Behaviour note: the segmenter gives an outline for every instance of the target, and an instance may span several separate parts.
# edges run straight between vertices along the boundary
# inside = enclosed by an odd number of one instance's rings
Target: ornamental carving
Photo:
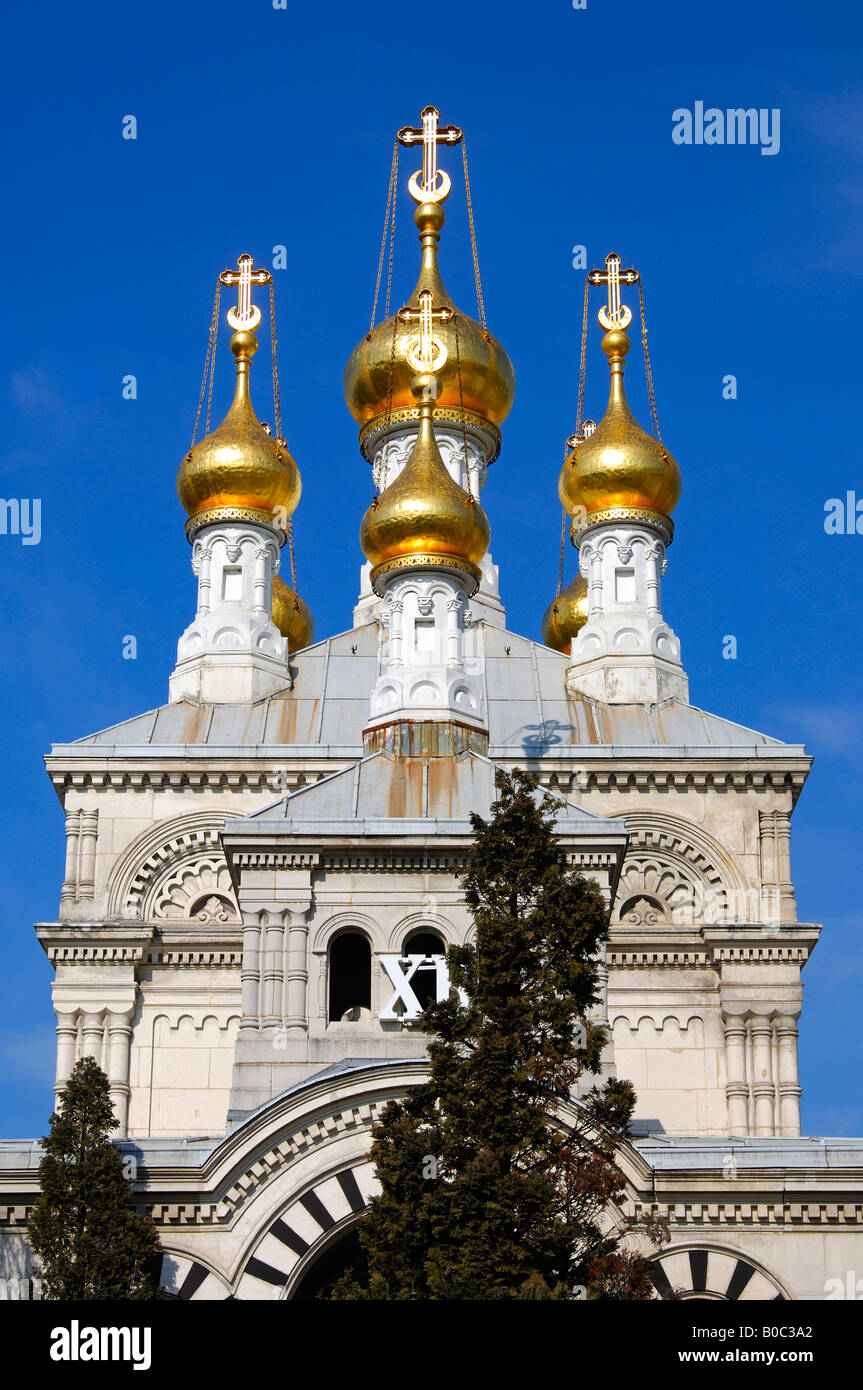
[[[160,880],[153,896],[151,916],[156,920],[177,921],[189,920],[208,925],[238,923],[240,919],[227,865],[222,855],[218,853],[184,862]]]

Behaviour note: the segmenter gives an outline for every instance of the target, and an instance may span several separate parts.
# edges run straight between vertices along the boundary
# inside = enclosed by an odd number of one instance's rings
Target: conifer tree
[[[474,849],[463,878],[464,898],[476,925],[475,942],[448,950],[450,980],[468,999],[465,1005],[455,995],[424,1010],[423,1029],[431,1036],[429,1081],[386,1108],[374,1128],[372,1156],[382,1188],[362,1220],[359,1239],[368,1261],[367,1274],[342,1278],[331,1296],[341,1299],[499,1299],[648,1298],[654,1296],[647,1258],[621,1248],[621,1234],[611,1230],[606,1213],[625,1191],[614,1150],[627,1135],[636,1097],[630,1083],[608,1079],[581,1099],[575,1122],[561,1122],[560,1106],[570,1101],[582,1073],[598,1073],[607,1034],[588,1017],[598,997],[597,955],[607,935],[607,909],[597,885],[571,869],[554,832],[555,800],[539,792],[534,777],[516,770],[496,776],[497,797],[489,820],[473,815]],[[658,1246],[663,1232],[651,1224],[645,1233]]]
[[[147,1299],[157,1297],[158,1237],[152,1219],[134,1209],[121,1155],[108,1137],[117,1125],[110,1098],[108,1078],[92,1058],[77,1062],[62,1094],[59,1108],[51,1117],[51,1132],[43,1141],[43,1155],[39,1170],[40,1193],[28,1222],[28,1239],[41,1264],[42,1297],[55,1300],[82,1300]]]

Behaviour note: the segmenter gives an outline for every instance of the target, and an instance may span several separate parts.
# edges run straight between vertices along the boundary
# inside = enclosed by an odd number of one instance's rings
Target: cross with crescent
[[[441,113],[433,106],[427,106],[421,113],[422,127],[405,127],[398,131],[398,142],[408,147],[423,142],[423,169],[412,175],[409,181],[409,191],[416,202],[442,202],[448,197],[451,187],[451,180],[445,172],[437,169],[437,147],[440,143],[454,145],[461,142],[464,134],[459,127],[451,125],[441,127],[437,124]]]
[[[613,251],[606,256],[606,272],[594,269],[587,276],[590,285],[608,285],[608,304],[599,311],[598,318],[601,326],[607,330],[616,329],[626,329],[632,318],[631,312],[627,306],[620,304],[620,284],[636,284],[639,279],[639,272],[632,268],[620,270],[620,257]]]
[[[406,360],[416,373],[438,373],[447,361],[448,353],[445,343],[433,334],[433,321],[448,322],[453,316],[454,310],[446,305],[437,310],[433,308],[433,296],[431,290],[422,290],[419,296],[419,308],[406,306],[399,310],[397,316],[400,321],[406,323],[419,322],[419,336],[409,342],[405,350]]]
[[[237,331],[252,331],[261,323],[261,311],[251,303],[251,284],[263,285],[272,283],[271,271],[264,269],[253,270],[253,257],[248,253],[242,253],[238,259],[238,270],[224,270],[219,277],[221,284],[228,286],[238,285],[238,301],[236,309],[229,310],[226,316],[229,325]]]

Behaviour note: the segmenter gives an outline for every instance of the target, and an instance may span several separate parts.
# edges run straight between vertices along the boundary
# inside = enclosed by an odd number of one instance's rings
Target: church
[[[368,1152],[376,1114],[425,1078],[424,1005],[449,993],[445,950],[472,932],[457,878],[471,851],[470,813],[489,815],[496,768],[530,770],[559,805],[555,827],[572,866],[598,883],[612,914],[596,1015],[609,1029],[604,1068],[633,1082],[639,1099],[631,1142],[619,1154],[627,1198],[608,1218],[622,1231],[645,1214],[666,1222],[670,1240],[653,1256],[656,1293],[706,1301],[842,1298],[848,1271],[863,1267],[863,1140],[802,1137],[797,1056],[803,973],[820,928],[798,920],[791,866],[791,817],[811,766],[806,751],[692,705],[680,639],[663,617],[662,594],[682,474],[659,429],[646,350],[651,432],[634,419],[625,390],[633,301],[642,303],[640,275],[612,253],[586,279],[583,355],[608,364],[609,405],[597,425],[578,416],[558,485],[580,571],[545,612],[541,644],[509,631],[481,497],[515,394],[511,358],[487,327],[478,273],[476,319],[454,305],[441,279],[450,178],[437,159],[463,139],[431,106],[397,140],[423,163],[407,183],[419,242],[416,288],[361,338],[344,371],[345,396],[375,488],[359,530],[364,563],[352,630],[317,639],[293,572],[292,524],[301,496],[301,474],[282,436],[275,351],[271,426],[260,421],[268,385],[255,353],[273,302],[272,274],[246,254],[219,278],[205,376],[212,390],[224,290],[236,389],[225,420],[194,438],[176,479],[197,587],[197,608],[181,637],[165,704],[71,743],[54,745],[45,762],[65,817],[65,870],[56,919],[35,926],[54,971],[58,1093],[78,1058],[92,1056],[105,1071],[140,1202],[153,1212],[163,1248],[162,1286],[177,1299],[308,1300],[352,1258],[359,1219],[377,1187]],[[38,1140],[0,1143],[0,1272],[26,1286],[33,1272],[24,1233],[41,1155]],[[591,287],[598,291],[600,339],[587,312]],[[387,227],[401,192],[394,156]]]

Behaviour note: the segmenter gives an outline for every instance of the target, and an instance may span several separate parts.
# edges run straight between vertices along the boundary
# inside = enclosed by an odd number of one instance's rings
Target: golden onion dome
[[[447,322],[435,321],[434,333],[445,345],[451,368],[436,407],[436,415],[446,411],[473,413],[496,427],[507,417],[515,396],[515,376],[512,364],[502,345],[476,321],[457,309]],[[397,314],[378,324],[355,348],[344,371],[344,395],[350,411],[360,426],[391,413],[416,410],[411,391],[412,370],[404,355],[417,334],[415,324],[401,322]],[[421,291],[431,291],[433,310],[446,306],[455,307],[441,280],[438,263],[438,242],[446,214],[439,202],[420,203],[414,215],[422,247],[421,271],[410,304],[418,304]],[[461,382],[456,365],[459,361],[461,370]]]
[[[588,620],[588,586],[585,578],[579,573],[575,578],[548,607],[542,621],[542,640],[545,645],[568,655],[571,649],[571,642]]]
[[[272,620],[282,636],[288,639],[288,651],[293,652],[304,649],[312,643],[314,636],[314,622],[311,612],[299,595],[282,580],[277,574],[273,580],[272,603]]]
[[[296,465],[283,442],[270,436],[258,420],[252,407],[249,392],[250,361],[258,346],[255,333],[247,330],[233,333],[230,345],[236,360],[236,382],[234,399],[222,423],[192,448],[179,468],[177,479],[177,491],[191,523],[237,517],[268,521],[283,528],[300,499],[301,479]]]
[[[610,396],[605,414],[590,437],[576,446],[566,459],[559,479],[559,495],[570,516],[582,509],[588,513],[614,508],[645,509],[669,518],[680,497],[682,484],[678,465],[667,449],[640,427],[630,411],[623,386],[623,362],[630,348],[629,336],[621,328],[607,331],[602,341],[602,348],[609,360],[611,375]]]
[[[373,567],[373,579],[382,566],[389,569],[439,563],[445,567],[464,568],[478,576],[477,566],[486,553],[490,536],[488,521],[480,504],[452,479],[443,462],[435,438],[432,420],[434,394],[440,391],[440,379],[422,374],[413,377],[414,396],[422,398],[418,433],[412,452],[399,475],[372,504],[364,516],[360,532],[361,547]]]

